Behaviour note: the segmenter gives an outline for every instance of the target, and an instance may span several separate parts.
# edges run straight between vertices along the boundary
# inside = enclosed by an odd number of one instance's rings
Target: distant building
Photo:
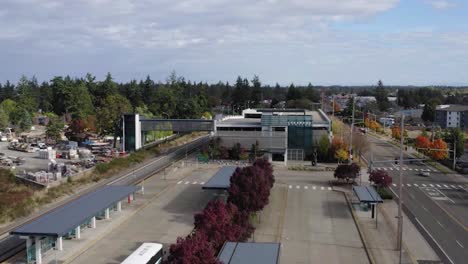
[[[468,128],[468,105],[438,105],[436,111],[435,122],[442,128],[454,128],[458,127],[467,130]]]
[[[242,116],[229,116],[215,122],[215,136],[220,137],[224,146],[230,147],[239,142],[243,147],[248,149],[254,144],[258,143],[261,150],[266,152],[271,161],[287,162],[289,160],[304,160],[313,158],[319,141],[324,136],[330,138],[331,134],[331,121],[322,110],[313,111],[301,109],[245,109]]]

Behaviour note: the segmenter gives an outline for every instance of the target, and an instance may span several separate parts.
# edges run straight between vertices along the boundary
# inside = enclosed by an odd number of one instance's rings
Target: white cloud
[[[429,3],[433,8],[441,10],[456,7],[456,5],[454,2],[446,0],[430,0]]]

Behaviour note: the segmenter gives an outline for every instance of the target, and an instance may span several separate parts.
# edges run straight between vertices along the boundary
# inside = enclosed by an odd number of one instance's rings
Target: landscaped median
[[[237,168],[231,178],[228,193],[227,203],[220,199],[209,202],[203,211],[195,215],[195,227],[191,234],[184,238],[178,238],[176,243],[170,246],[170,253],[166,263],[216,264],[220,263],[216,257],[218,252],[226,241],[233,242],[243,242],[248,240],[254,231],[254,227],[251,223],[256,214],[264,208],[269,202],[270,191],[273,186],[274,182],[273,170],[271,165],[267,160],[259,159],[254,162],[253,165],[241,168]]]

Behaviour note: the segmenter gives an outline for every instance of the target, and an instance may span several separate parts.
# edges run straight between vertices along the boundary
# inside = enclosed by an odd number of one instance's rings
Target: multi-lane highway
[[[458,174],[444,174],[422,162],[406,162],[402,165],[403,181],[403,195],[404,211],[445,263],[467,263],[468,257],[468,179]],[[399,156],[399,148],[383,140],[368,136],[372,145],[371,150],[375,161],[381,160],[390,162],[373,162],[373,168],[387,171],[393,177],[393,183],[390,188],[398,196],[399,168],[392,160]],[[404,159],[410,159],[414,157],[405,152]],[[424,177],[422,172],[426,172]]]
[[[73,200],[104,185],[129,185],[134,184],[158,172],[168,166],[173,162],[183,157],[192,151],[198,148],[209,140],[209,136],[205,136],[179,147],[173,148],[166,153],[141,165],[130,172],[127,171],[117,175],[108,180],[100,182],[91,188],[65,200],[56,204],[47,210],[17,222],[14,224],[0,230],[0,262],[2,262],[25,248],[25,241],[15,236],[8,235],[9,232],[18,226],[25,224],[25,223],[33,220],[41,215],[60,207]]]

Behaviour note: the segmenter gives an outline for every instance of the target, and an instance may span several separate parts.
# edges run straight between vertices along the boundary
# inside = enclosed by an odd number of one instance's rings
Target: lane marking
[[[435,189],[444,196],[453,203],[455,204],[455,202],[442,192],[438,189]]]
[[[436,220],[439,225],[443,228],[445,227],[437,220]]]
[[[429,212],[427,208],[424,206],[422,206],[422,209],[428,212]]]
[[[462,248],[464,248],[464,246],[457,240],[456,239],[457,244]]]
[[[181,184],[182,182],[183,181],[179,181],[178,183],[177,181],[177,184]]]
[[[415,219],[417,222],[429,236],[439,248],[448,260],[453,264],[455,263],[452,260],[443,249],[440,245],[428,231],[422,224],[419,220],[420,219],[415,218]]]

